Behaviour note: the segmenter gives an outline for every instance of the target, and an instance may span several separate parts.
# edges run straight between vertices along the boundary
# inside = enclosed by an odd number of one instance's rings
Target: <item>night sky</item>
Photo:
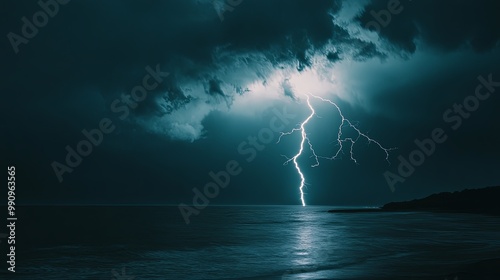
[[[415,0],[345,1],[191,0],[179,1],[46,1],[52,5],[43,7],[35,1],[8,0],[1,3],[2,54],[1,151],[3,166],[16,166],[16,199],[19,204],[192,204],[193,188],[201,189],[212,180],[209,173],[226,170],[226,164],[237,162],[240,173],[230,178],[230,182],[209,204],[300,204],[298,187],[301,180],[292,163],[282,164],[299,150],[300,133],[285,137],[278,145],[279,131],[266,135],[272,125],[290,131],[308,116],[307,93],[334,100],[345,114],[359,129],[391,150],[387,163],[383,150],[360,139],[353,148],[358,164],[349,159],[349,144],[337,160],[320,159],[316,168],[307,144],[299,161],[307,182],[306,197],[308,204],[345,205],[378,205],[391,201],[411,199],[438,192],[499,185],[500,155],[500,22],[498,1],[419,1]],[[332,156],[338,148],[336,140],[341,118],[333,106],[312,98],[317,115],[307,124],[307,132],[319,155]],[[404,182],[397,182],[392,192],[387,181],[387,172],[398,176],[399,163],[418,148],[414,141],[431,138],[437,128],[445,137]],[[74,168],[66,162],[68,148],[75,150],[96,129],[101,129],[102,137]],[[251,146],[248,137],[258,137],[260,132],[269,143]],[[54,166],[68,170],[58,177]],[[353,131],[346,128],[344,137],[353,137]]]

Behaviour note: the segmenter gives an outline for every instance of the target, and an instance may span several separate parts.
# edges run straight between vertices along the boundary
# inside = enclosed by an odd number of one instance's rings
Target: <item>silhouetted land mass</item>
[[[372,212],[387,212],[410,211],[452,212],[469,213],[483,214],[500,215],[500,186],[477,189],[467,189],[462,191],[452,192],[445,192],[431,195],[426,198],[403,202],[393,202],[386,204],[380,208],[365,209],[331,210],[328,212],[337,213]]]
[[[431,195],[425,198],[404,202],[394,202],[386,204],[381,208],[382,210],[397,211],[411,210],[412,211],[432,211],[457,212],[487,214],[500,214],[500,186],[495,187],[490,187],[479,189],[468,189],[461,191],[452,193],[448,192],[440,193]]]
[[[500,215],[500,186],[495,187],[490,187],[479,189],[467,189],[462,191],[452,192],[445,192],[431,195],[427,197],[404,202],[391,202],[379,208],[375,208],[332,210],[328,212],[337,213],[351,213],[374,212],[397,212],[416,211],[468,213],[494,215]],[[471,280],[479,280],[500,279],[500,258],[495,258],[458,265],[450,270],[455,272],[447,275],[432,277],[428,279]]]

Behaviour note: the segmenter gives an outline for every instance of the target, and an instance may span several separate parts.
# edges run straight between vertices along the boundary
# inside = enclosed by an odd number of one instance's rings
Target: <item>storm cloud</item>
[[[402,153],[413,149],[413,140],[439,124],[446,109],[474,91],[478,76],[493,73],[494,80],[498,80],[500,30],[499,4],[493,0],[470,1],[390,0],[357,1],[307,0],[276,1],[262,0],[227,1],[223,0],[93,1],[72,1],[60,6],[57,14],[26,44],[19,44],[19,53],[15,52],[7,36],[3,39],[2,88],[2,118],[12,120],[2,126],[17,136],[6,140],[3,149],[10,159],[21,153],[23,160],[34,156],[44,166],[62,153],[68,143],[76,142],[82,129],[95,127],[102,117],[120,120],[113,107],[114,100],[130,100],[133,88],[142,83],[149,66],[169,74],[132,109],[126,119],[115,122],[117,130],[100,150],[104,155],[96,155],[96,166],[105,166],[109,159],[126,150],[138,149],[119,170],[127,170],[143,163],[142,148],[159,157],[152,159],[152,178],[163,178],[157,166],[174,166],[170,174],[179,187],[171,197],[186,195],[194,182],[183,168],[190,168],[197,151],[210,167],[217,161],[208,153],[230,139],[237,143],[263,120],[254,117],[274,106],[284,104],[305,114],[304,94],[311,93],[332,98],[345,106],[345,112],[378,139]],[[460,151],[466,151],[476,134],[484,143],[477,151],[477,157],[468,152],[462,157],[474,162],[484,162],[484,170],[497,165],[492,158],[500,152],[495,146],[500,136],[491,132],[498,128],[497,117],[489,108],[499,99],[495,95],[473,121],[459,132],[464,137],[442,150],[442,158],[429,166],[443,166]],[[2,32],[23,35],[23,16],[30,20],[41,7],[35,2],[11,1],[4,2]],[[388,5],[397,5],[402,8],[375,32],[366,25],[387,10]],[[332,176],[329,180],[355,186],[337,196],[355,198],[363,179]],[[343,174],[360,174],[361,170],[376,177],[375,185],[385,185],[379,169],[368,166],[355,170],[345,167]],[[281,148],[269,147],[267,152],[279,155],[297,147],[286,145]],[[293,178],[294,172],[276,171],[275,178]],[[498,181],[492,176],[484,176],[483,185]],[[192,172],[207,172],[200,162]],[[319,143],[330,144],[332,140],[316,138]],[[256,197],[243,187],[244,197]],[[49,182],[53,181],[40,174],[36,177]],[[317,192],[315,202],[325,202]],[[256,165],[247,172],[261,172]],[[446,165],[463,171],[467,167]],[[382,196],[375,195],[373,200],[382,201]],[[413,194],[426,191],[412,189]],[[274,178],[272,184],[282,184]],[[36,163],[25,163],[36,168]],[[327,130],[334,126],[324,124]]]

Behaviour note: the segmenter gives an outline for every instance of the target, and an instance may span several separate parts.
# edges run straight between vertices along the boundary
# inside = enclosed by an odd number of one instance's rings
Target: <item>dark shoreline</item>
[[[500,204],[497,199],[500,199],[500,186],[477,189],[468,189],[458,192],[450,192],[434,194],[424,198],[403,202],[394,202],[388,203],[378,208],[340,209],[327,211],[330,213],[401,213],[418,212],[441,213],[458,213],[500,216]],[[500,258],[491,258],[493,259],[473,260],[468,263],[461,264],[451,269],[449,274],[430,278],[428,279],[468,280],[479,280],[500,279]]]
[[[500,186],[495,187],[490,187],[479,189],[468,189],[461,191],[452,193],[448,192],[434,194],[424,198],[410,201],[400,202],[394,202],[388,203],[378,208],[343,209],[329,210],[330,213],[363,213],[386,212],[428,212],[451,213],[462,213],[479,214],[500,216],[500,203],[497,202],[500,197]]]

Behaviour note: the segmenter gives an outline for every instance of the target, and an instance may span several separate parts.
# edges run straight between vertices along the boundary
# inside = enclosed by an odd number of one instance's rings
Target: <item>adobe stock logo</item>
[[[33,39],[38,33],[40,28],[45,27],[48,23],[50,18],[55,17],[58,13],[60,9],[60,5],[65,5],[71,1],[69,0],[41,0],[37,2],[41,9],[33,14],[31,20],[26,17],[22,17],[21,20],[23,24],[21,28],[21,35],[11,32],[7,33],[7,37],[16,55],[19,51],[20,44],[28,44],[30,39]]]
[[[222,3],[215,0],[213,0],[213,5],[219,17],[221,22],[224,21],[224,14],[226,11],[233,12],[235,8],[236,7],[240,5],[243,1],[244,0],[223,0]]]
[[[395,193],[395,185],[398,183],[404,183],[416,170],[416,168],[422,166],[427,158],[431,156],[436,152],[438,145],[446,142],[449,138],[444,127],[436,127],[431,132],[429,137],[422,140],[416,138],[414,141],[416,148],[409,153],[407,157],[400,155],[398,156],[399,163],[396,174],[389,171],[384,172],[383,175],[391,191]],[[500,87],[500,81],[498,82],[493,80],[492,74],[489,74],[487,79],[482,76],[477,77],[479,83],[476,87],[474,93],[464,98],[462,102],[453,104],[452,108],[445,110],[442,115],[443,121],[449,125],[452,131],[458,130],[462,125],[464,121],[472,116],[472,113],[479,109],[481,102],[485,101],[490,98],[491,94],[495,92],[497,87]]]
[[[389,0],[387,4],[387,9],[382,9],[377,12],[373,10],[370,11],[370,13],[375,20],[370,21],[365,24],[365,28],[378,33],[380,32],[382,27],[387,27],[391,21],[393,15],[397,15],[401,13],[404,8],[401,4],[399,0]]]
[[[126,267],[122,267],[121,272],[121,273],[113,269],[112,272],[113,277],[112,280],[133,280],[137,277],[130,275],[128,275],[126,271]]]
[[[192,188],[194,196],[192,198],[192,204],[188,205],[183,203],[178,204],[178,208],[186,224],[189,225],[191,215],[199,215],[201,210],[205,209],[210,203],[214,199],[219,195],[221,190],[229,186],[232,178],[242,173],[244,168],[238,160],[232,159],[226,162],[225,168],[217,172],[211,171],[208,174],[211,180],[205,184],[201,191],[198,187]],[[296,114],[289,114],[284,106],[280,112],[276,107],[272,111],[274,115],[270,118],[268,126],[260,129],[256,135],[249,135],[246,140],[241,142],[236,148],[240,156],[244,156],[247,163],[253,162],[257,157],[259,153],[265,150],[266,146],[270,144],[274,141],[275,137],[284,131],[291,120],[295,118]]]
[[[104,117],[99,122],[96,128],[90,130],[84,129],[81,132],[84,138],[73,147],[69,145],[65,146],[66,154],[64,163],[56,161],[51,162],[51,166],[59,182],[63,182],[63,175],[66,173],[71,173],[82,163],[83,159],[91,154],[95,147],[100,146],[106,135],[112,133],[116,127],[111,118]],[[154,70],[150,65],[145,68],[147,74],[143,76],[142,83],[132,88],[129,94],[122,94],[121,99],[117,98],[111,103],[110,108],[111,112],[119,114],[118,118],[123,121],[130,115],[131,111],[138,107],[138,104],[146,99],[149,93],[154,90],[163,82],[165,78],[169,76],[169,73],[161,71],[159,63]]]

